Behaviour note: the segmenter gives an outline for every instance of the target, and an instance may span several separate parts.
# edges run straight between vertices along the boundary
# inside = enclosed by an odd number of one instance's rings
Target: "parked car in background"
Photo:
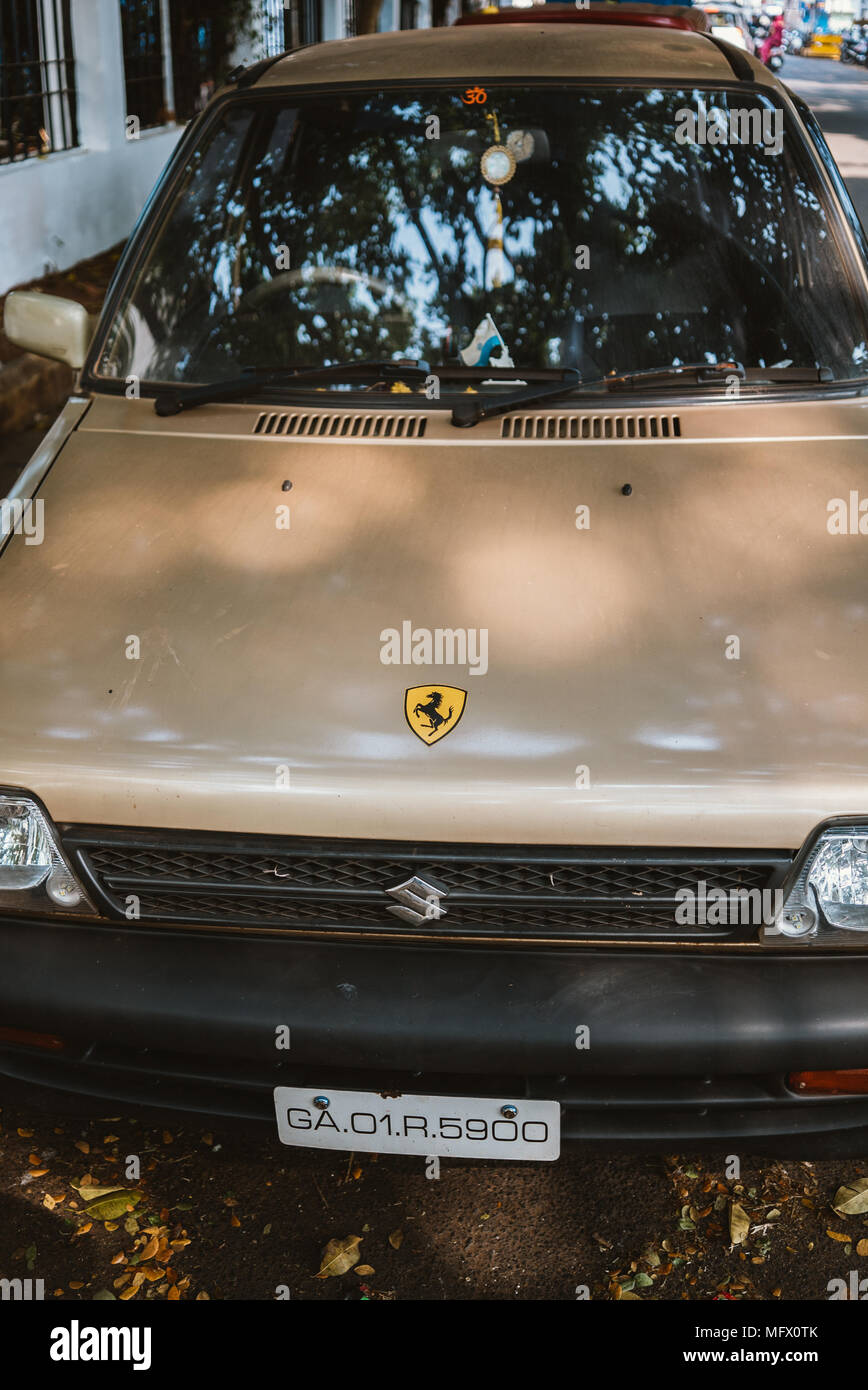
[[[697,7],[702,9],[709,18],[711,33],[750,53],[754,53],[754,42],[750,29],[746,13],[736,6],[728,6],[715,3],[703,3]]]

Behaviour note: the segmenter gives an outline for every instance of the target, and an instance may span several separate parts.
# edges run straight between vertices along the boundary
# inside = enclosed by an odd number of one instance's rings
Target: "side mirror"
[[[93,320],[84,307],[76,302],[52,295],[33,291],[12,291],[6,298],[3,320],[3,327],[6,337],[16,345],[34,353],[64,362],[76,370],[83,365],[93,330]]]

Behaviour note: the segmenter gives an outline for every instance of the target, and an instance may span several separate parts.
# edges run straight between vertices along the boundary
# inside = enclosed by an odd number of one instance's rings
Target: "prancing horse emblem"
[[[421,686],[408,689],[405,693],[405,716],[412,731],[426,744],[433,744],[455,728],[461,717],[467,701],[467,691],[447,686],[436,688]]]

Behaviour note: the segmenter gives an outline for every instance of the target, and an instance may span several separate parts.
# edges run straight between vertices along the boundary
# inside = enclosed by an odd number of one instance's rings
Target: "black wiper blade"
[[[723,377],[734,375],[740,380],[744,380],[746,375],[744,366],[738,362],[698,363],[685,364],[643,369],[623,374],[614,373],[592,384],[603,385],[610,391],[628,390],[637,385],[646,386],[666,386],[690,383],[701,385],[713,383]]]
[[[576,368],[555,368],[551,371],[557,374],[558,380],[545,382],[537,386],[525,386],[520,390],[488,402],[477,396],[461,400],[453,406],[451,422],[455,427],[472,427],[482,420],[505,414],[524,405],[545,399],[551,399],[570,394],[581,384],[581,375]],[[523,376],[521,369],[515,369],[514,380]]]
[[[758,367],[750,367],[745,370],[747,383],[768,381],[786,383],[812,383],[834,381],[834,372],[829,367],[823,366],[803,367],[785,366],[768,368]]]
[[[223,400],[242,399],[271,386],[295,387],[301,385],[316,385],[338,380],[369,379],[400,380],[408,377],[423,380],[429,375],[430,369],[427,364],[417,359],[357,361],[308,369],[248,369],[237,377],[187,388],[173,388],[158,395],[155,400],[155,412],[160,416],[170,416],[201,405]]]

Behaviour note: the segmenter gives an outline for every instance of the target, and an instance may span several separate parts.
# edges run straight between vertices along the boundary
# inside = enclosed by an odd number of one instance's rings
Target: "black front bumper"
[[[796,1070],[868,1067],[868,955],[766,955],[695,950],[517,949],[374,945],[160,929],[9,920],[0,922],[0,1026],[60,1036],[67,1045],[58,1053],[16,1045],[0,1045],[0,1092],[54,1105],[74,1096],[98,1113],[113,1105],[251,1120],[273,1120],[272,1091],[276,1084],[506,1097],[530,1096],[561,1100],[564,1138],[609,1148],[664,1149],[734,1145],[795,1158],[868,1152],[868,1097],[804,1097],[787,1089],[786,1074]],[[276,1029],[290,1028],[290,1050],[276,1049]],[[589,1048],[576,1049],[577,1028],[589,1028]]]

